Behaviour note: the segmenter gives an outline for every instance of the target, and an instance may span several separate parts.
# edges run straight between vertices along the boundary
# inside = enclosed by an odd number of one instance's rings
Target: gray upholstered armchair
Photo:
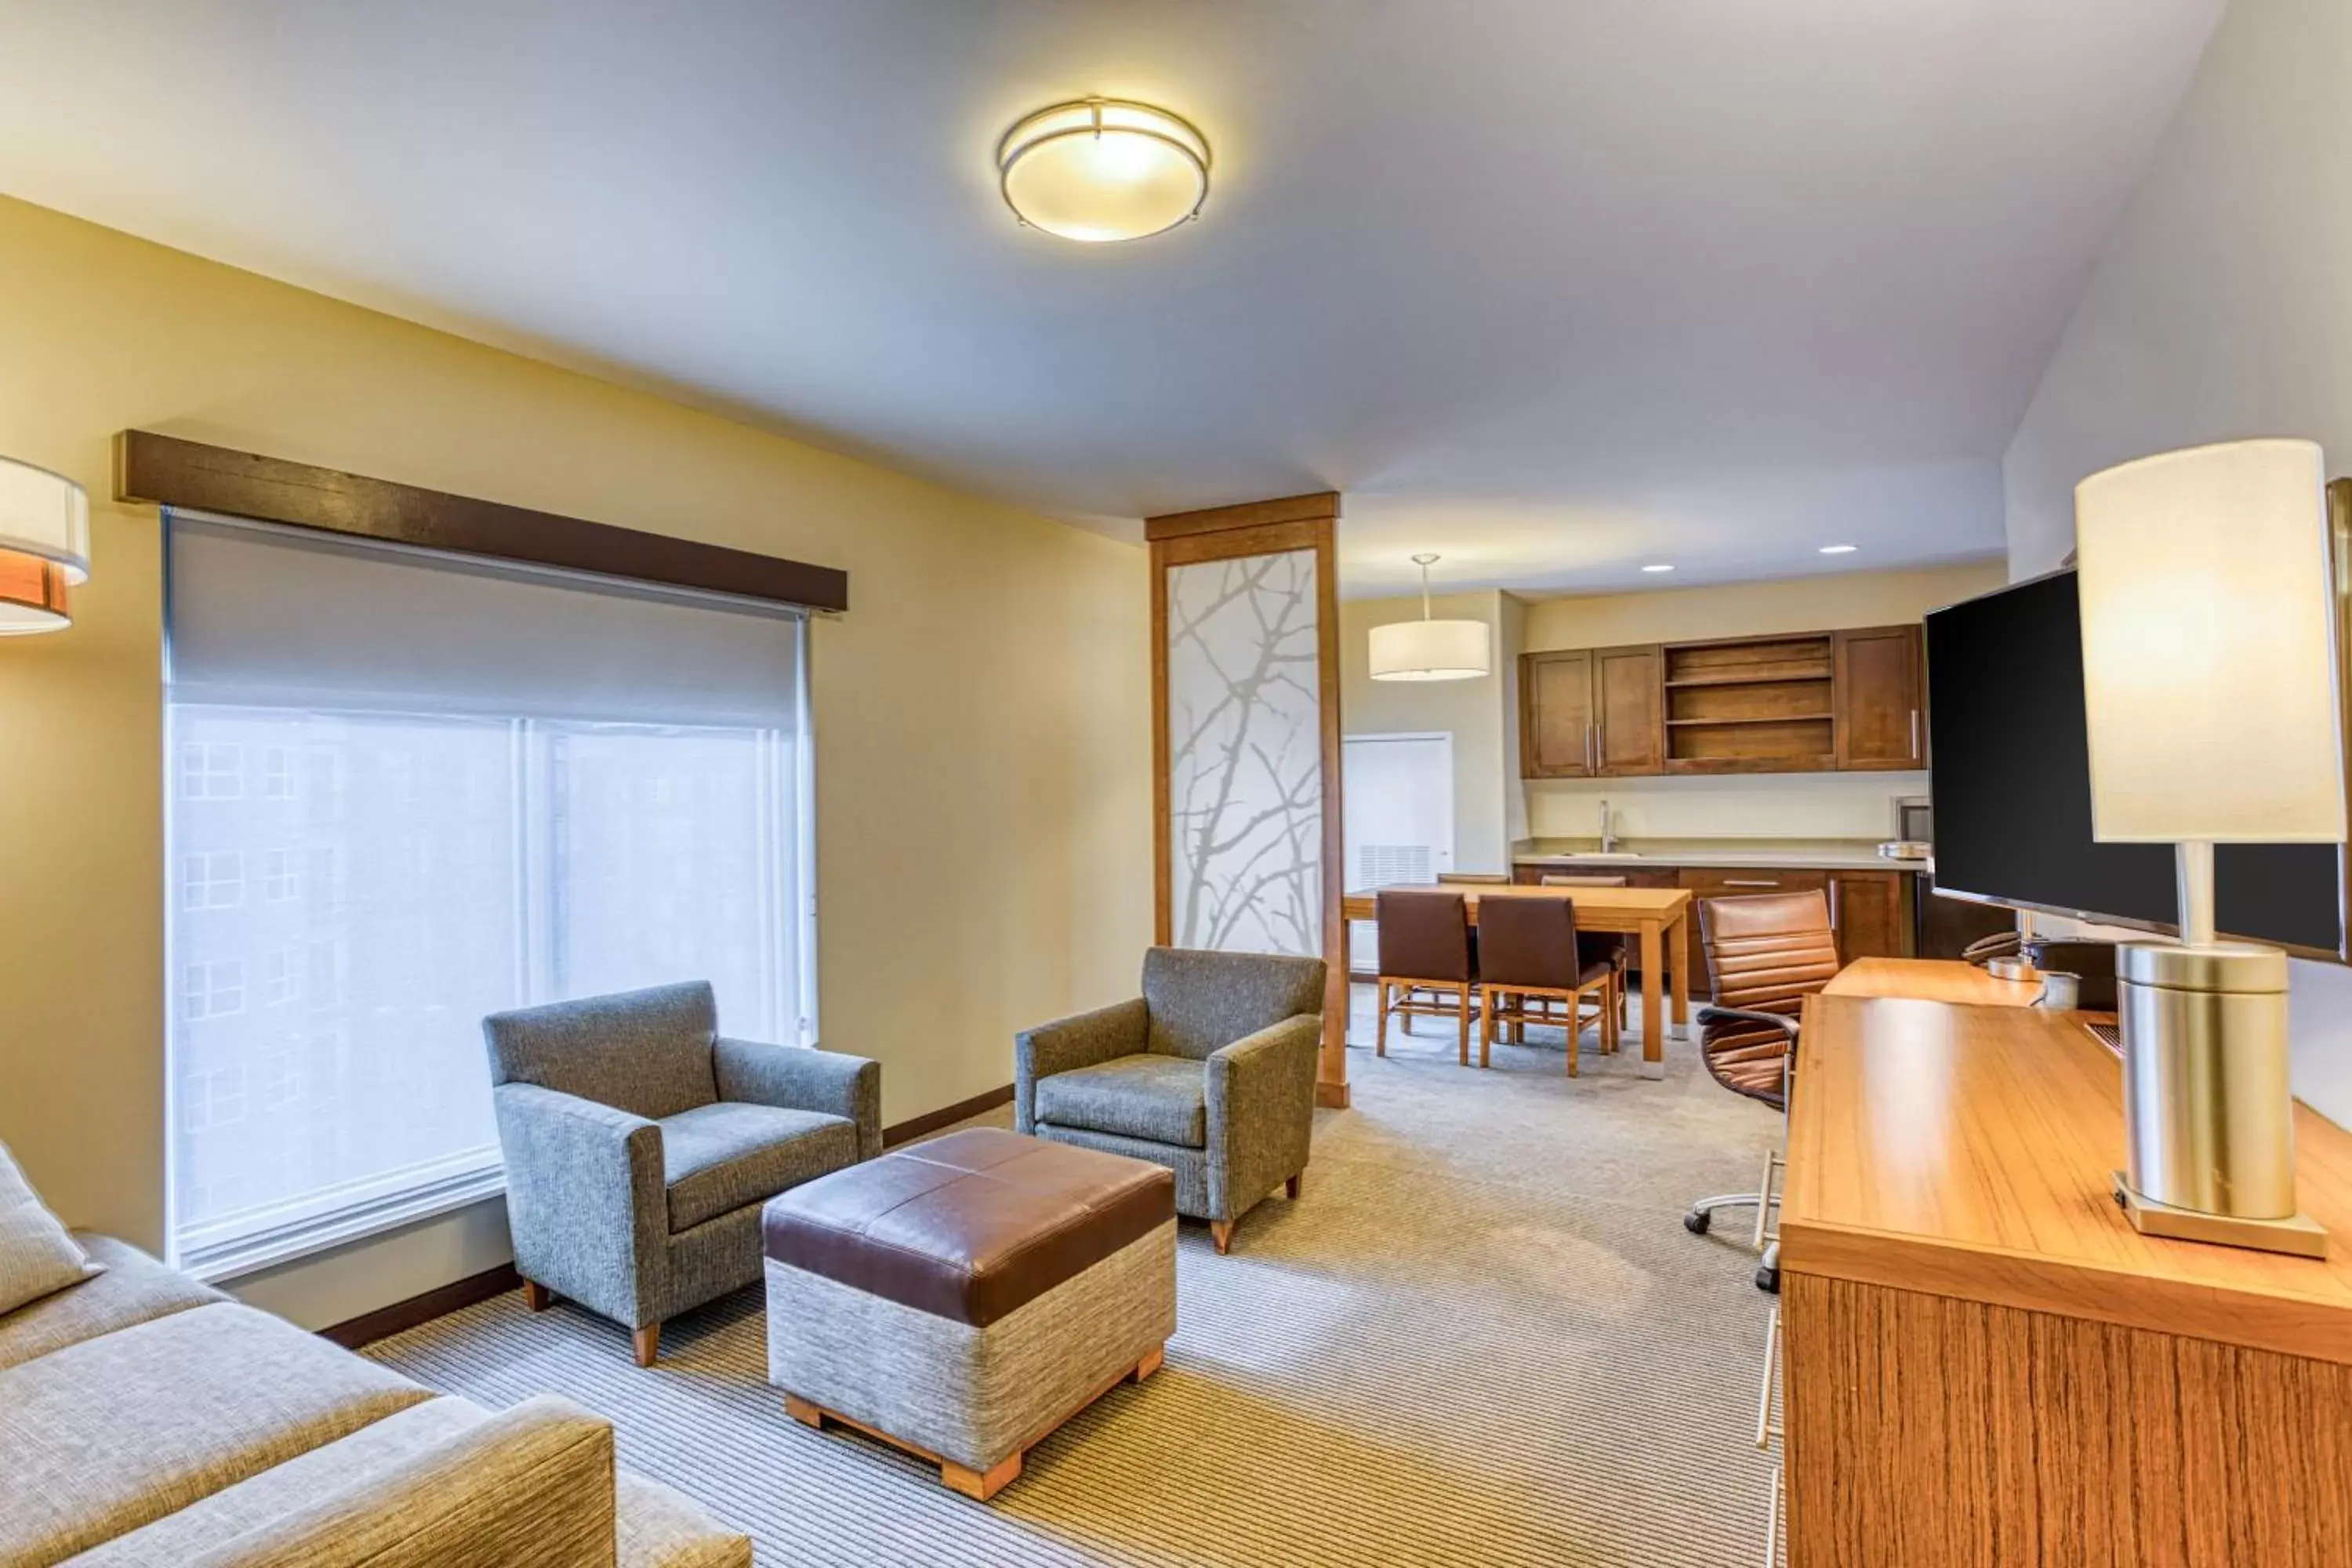
[[[560,1295],[632,1329],[638,1364],[653,1363],[664,1320],[761,1279],[761,1208],[775,1194],[880,1152],[879,1064],[856,1057],[732,1040],[718,1035],[714,997],[708,983],[689,983],[501,1013],[484,1020],[517,1268],[534,1311]]]
[[[1026,1031],[1016,1038],[1016,1128],[1042,1138],[1151,1161],[1174,1171],[1179,1213],[1208,1221],[1219,1253],[1228,1251],[1234,1221],[1279,1184],[1295,1199],[1309,1153],[1326,970],[1320,959],[1154,948],[1145,955],[1142,997]]]

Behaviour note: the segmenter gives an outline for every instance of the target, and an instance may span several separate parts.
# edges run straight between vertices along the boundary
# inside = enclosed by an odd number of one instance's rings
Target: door
[[[1909,769],[1926,766],[1921,628],[1916,625],[1840,631],[1835,636],[1834,689],[1836,766],[1843,770]]]
[[[1613,776],[1656,775],[1664,771],[1664,735],[1662,651],[1658,645],[1599,649],[1591,654],[1594,689],[1595,751],[1599,774]]]
[[[1430,883],[1454,867],[1453,737],[1447,732],[1348,736],[1342,745],[1344,882],[1349,891],[1398,883]],[[1377,973],[1376,926],[1360,921],[1350,927],[1350,967],[1367,975]]]
[[[1522,656],[1522,773],[1528,778],[1570,778],[1592,776],[1598,767],[1594,752],[1594,655],[1591,649],[1529,653]]]
[[[1862,871],[1832,873],[1829,881],[1831,910],[1841,963],[1849,963],[1864,957],[1906,955],[1907,947],[1903,905],[1904,882],[1908,873]]]

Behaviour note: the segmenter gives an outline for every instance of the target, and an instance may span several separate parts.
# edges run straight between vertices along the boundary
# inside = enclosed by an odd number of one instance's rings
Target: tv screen
[[[1937,889],[2104,922],[2173,931],[2177,921],[2174,856],[2169,845],[2097,843],[2093,837],[2076,576],[2070,571],[2017,584],[1928,615],[1926,623]],[[2216,855],[2216,924],[2225,933],[2324,955],[2343,955],[2344,856],[2333,845],[2222,845]]]

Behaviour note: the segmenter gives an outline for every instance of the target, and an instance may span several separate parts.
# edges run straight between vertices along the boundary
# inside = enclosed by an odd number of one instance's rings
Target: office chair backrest
[[[1482,901],[1478,929],[1478,975],[1483,984],[1500,985],[1517,984],[1567,991],[1578,986],[1580,968],[1573,905],[1569,899],[1493,898]]]
[[[1467,982],[1472,978],[1470,939],[1465,900],[1462,893],[1433,889],[1387,889],[1376,893],[1376,914],[1381,973],[1410,979]]]
[[[1714,980],[1714,1000],[1717,1005],[1796,1016],[1804,996],[1819,992],[1841,967],[1825,894],[1813,891],[1708,900],[1699,903],[1702,940]],[[1784,1065],[1790,1044],[1785,1035],[1752,1022],[1719,1017],[1702,1024],[1701,1053],[1711,1074],[1727,1089],[1785,1109]]]

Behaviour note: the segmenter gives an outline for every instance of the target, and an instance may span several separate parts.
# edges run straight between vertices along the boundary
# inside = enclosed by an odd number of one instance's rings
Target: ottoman
[[[769,1373],[793,1417],[817,1428],[835,1420],[939,1464],[947,1486],[984,1501],[1020,1474],[1024,1452],[1120,1381],[1150,1377],[1175,1325],[1175,1214],[1172,1173],[1155,1164],[990,1128],[949,1134],[804,1184],[771,1200],[763,1212]]]

